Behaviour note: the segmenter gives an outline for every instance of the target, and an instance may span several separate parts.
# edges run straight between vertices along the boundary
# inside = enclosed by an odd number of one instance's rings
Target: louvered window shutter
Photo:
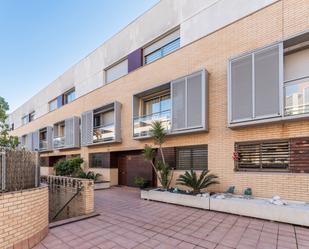
[[[86,146],[92,144],[93,142],[93,111],[88,111],[81,114],[81,140],[82,146]]]

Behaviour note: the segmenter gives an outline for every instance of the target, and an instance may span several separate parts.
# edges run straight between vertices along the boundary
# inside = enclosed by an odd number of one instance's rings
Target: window
[[[26,125],[28,122],[29,117],[30,116],[26,115],[22,117],[22,125]]]
[[[235,166],[236,170],[241,171],[286,171],[289,169],[290,151],[290,144],[289,140],[279,140],[275,141],[248,142],[238,143],[235,144],[235,151],[237,154],[237,158],[235,161]]]
[[[12,123],[11,126],[10,130],[11,129],[12,132],[14,129],[14,123]]]
[[[280,103],[283,101],[279,98],[280,94],[280,82],[282,70],[281,60],[283,52],[282,44],[277,44],[259,50],[244,56],[239,57],[230,61],[229,78],[229,117],[229,123],[234,123],[272,117],[277,117],[281,115]]]
[[[110,168],[110,153],[108,152],[106,153],[95,153],[89,154],[89,164],[90,168]]]
[[[64,104],[67,104],[75,100],[75,89],[73,89],[69,91],[63,95],[63,98]]]
[[[49,110],[50,112],[56,110],[57,108],[57,99],[55,99],[49,102]]]
[[[34,111],[30,113],[29,116],[29,122],[30,122],[34,121],[35,117],[35,112]]]
[[[144,100],[144,115],[149,115],[166,111],[169,111],[171,107],[170,94],[169,92],[168,94],[167,94],[149,99]]]
[[[143,54],[144,56],[144,64],[148,64],[170,53],[174,51],[180,47],[180,34],[179,29],[168,35],[159,40],[144,48]]]
[[[128,60],[126,59],[116,64],[105,70],[106,76],[106,83],[109,83],[127,74],[128,74]]]
[[[97,113],[94,113],[94,128],[99,127],[107,126],[115,124],[114,123],[114,110],[111,110],[109,111]]]
[[[208,167],[208,146],[206,145],[200,145],[196,146],[182,147],[177,147],[176,150],[176,169],[181,170],[189,170],[191,169],[196,170],[200,170],[207,169]]]

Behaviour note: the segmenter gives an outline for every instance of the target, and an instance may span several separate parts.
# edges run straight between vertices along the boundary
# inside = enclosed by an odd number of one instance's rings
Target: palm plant
[[[145,160],[149,161],[153,168],[160,183],[162,187],[162,188],[167,189],[169,188],[173,173],[173,169],[172,171],[167,163],[166,163],[162,147],[162,145],[165,141],[166,134],[165,130],[160,121],[154,121],[152,124],[150,132],[151,135],[154,140],[154,144],[158,146],[158,150],[160,151],[160,155],[162,160],[156,160],[156,156],[157,154],[156,150],[152,147],[146,144],[143,153]]]
[[[190,172],[186,170],[185,174],[179,176],[177,180],[177,184],[180,185],[188,187],[192,189],[192,194],[197,194],[201,193],[201,190],[206,188],[210,186],[210,185],[217,184],[220,182],[214,179],[218,178],[216,175],[212,174],[207,174],[210,172],[207,170],[203,170],[199,177],[197,176],[196,172],[191,169]]]

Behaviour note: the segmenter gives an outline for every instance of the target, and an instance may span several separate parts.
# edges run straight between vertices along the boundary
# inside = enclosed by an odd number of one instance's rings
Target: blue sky
[[[15,109],[44,87],[55,79],[67,69],[84,57],[110,37],[148,9],[158,2],[157,0],[38,0],[0,0],[0,96],[4,97],[10,104],[10,112]]]

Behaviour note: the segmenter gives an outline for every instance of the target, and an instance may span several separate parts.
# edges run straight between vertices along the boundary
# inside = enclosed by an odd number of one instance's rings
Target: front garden
[[[170,186],[174,173],[174,169],[171,169],[166,162],[162,148],[166,138],[166,134],[160,122],[153,122],[151,132],[154,144],[158,148],[156,149],[151,146],[146,145],[144,149],[144,156],[151,164],[160,184],[160,188],[150,189],[144,189],[147,184],[142,178],[136,177],[136,184],[142,188],[141,193],[141,198],[147,200],[157,201],[186,206],[209,210],[217,211],[258,218],[305,226],[309,226],[309,203],[293,201],[286,201],[281,199],[279,195],[270,199],[257,197],[253,196],[253,190],[249,187],[243,190],[243,195],[235,195],[235,186],[230,186],[225,192],[221,193],[212,192],[208,191],[209,187],[219,183],[218,177],[207,170],[197,171],[191,170],[186,172],[178,177],[175,188]]]

